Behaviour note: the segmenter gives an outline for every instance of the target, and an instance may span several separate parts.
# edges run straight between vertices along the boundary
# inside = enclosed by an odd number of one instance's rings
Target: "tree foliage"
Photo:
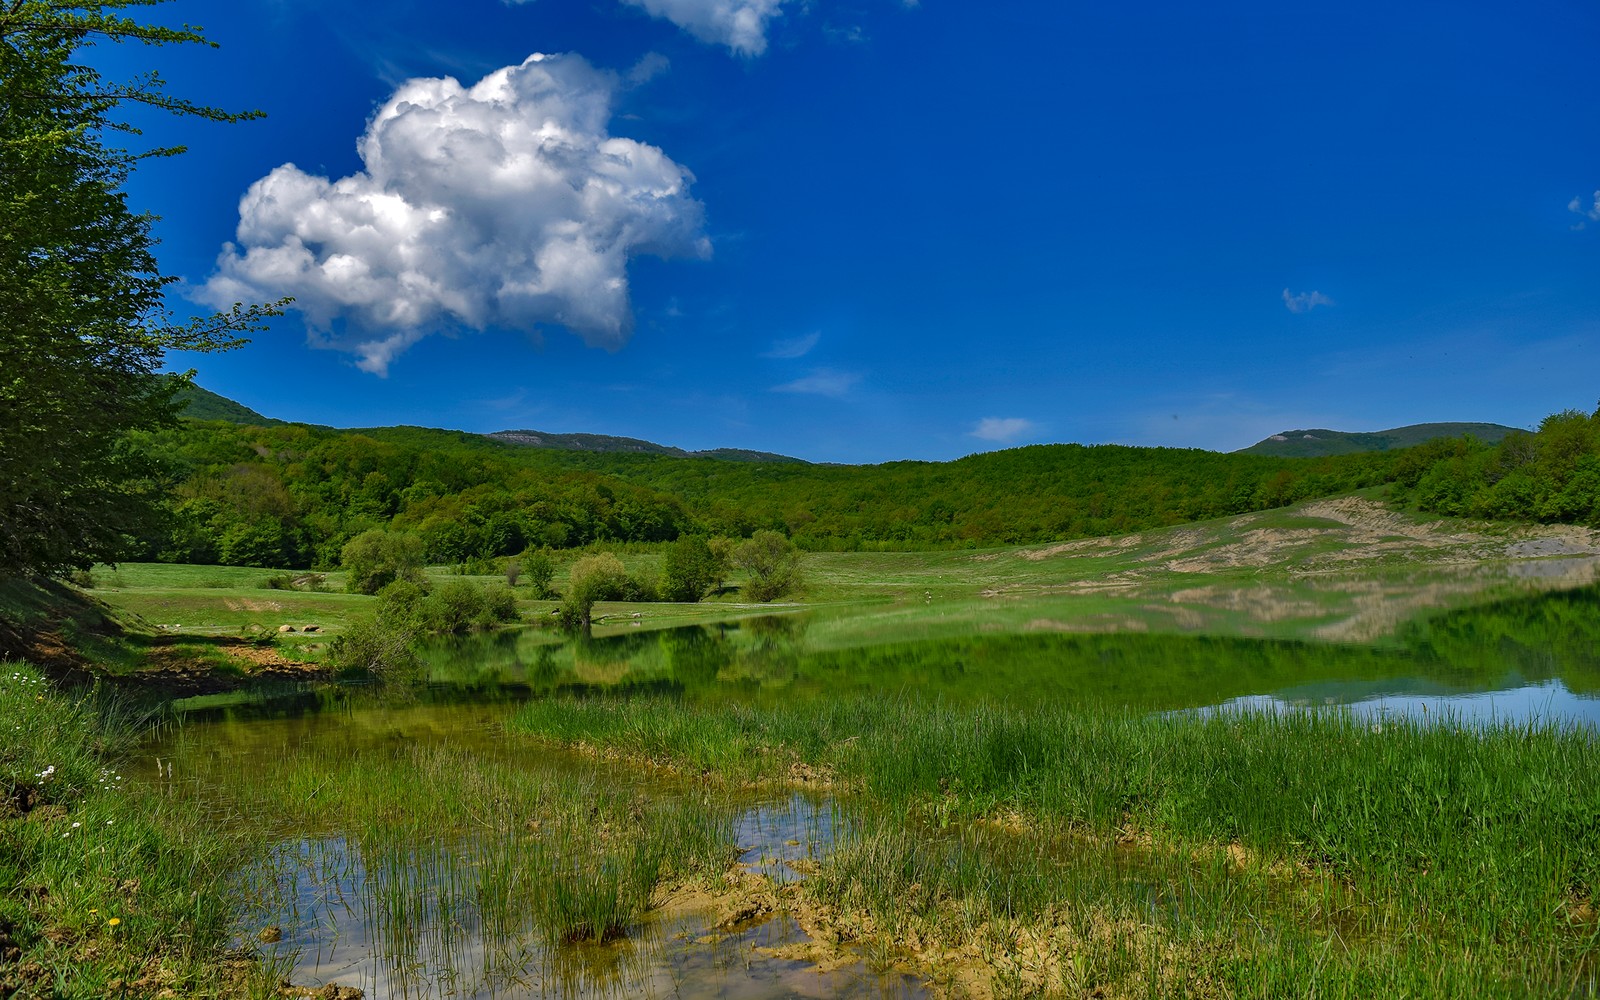
[[[353,593],[374,594],[398,580],[420,585],[422,581],[423,552],[420,540],[407,533],[373,529],[358,535],[344,546],[341,560],[347,572],[347,590]]]
[[[1412,450],[1396,469],[1396,480],[1422,509],[1446,515],[1577,524],[1600,528],[1600,410],[1588,415],[1571,409],[1546,416],[1536,432],[1511,434],[1493,447],[1468,439],[1434,442]]]
[[[575,561],[569,573],[569,581],[558,612],[560,623],[567,627],[582,628],[591,624],[593,604],[603,600],[616,600],[625,597],[629,584],[626,570],[620,559],[611,553],[599,553],[580,558]]]
[[[778,530],[804,550],[922,548],[1032,543],[1132,531],[1252,511],[1384,483],[1402,452],[1294,459],[1170,449],[1061,445],[1021,448],[943,463],[911,462],[872,466],[737,463],[707,459],[553,451],[505,444],[475,435],[408,427],[344,431],[303,425],[261,427],[185,420],[181,427],[148,435],[148,446],[182,471],[172,529],[145,536],[144,558],[201,563],[243,559],[245,539],[277,555],[273,566],[335,566],[344,542],[369,528],[386,527],[418,534],[429,562],[452,564],[609,542],[665,543],[686,534],[747,538],[757,530]]]
[[[775,531],[761,529],[734,550],[734,562],[750,574],[741,593],[746,599],[762,603],[769,602],[792,592],[800,587],[799,553],[791,541]]]
[[[242,117],[167,96],[155,72],[125,84],[111,83],[75,58],[96,41],[160,44],[205,42],[197,31],[143,26],[121,12],[160,0],[107,0],[92,4],[56,0],[10,0],[0,11],[0,574],[50,573],[122,556],[127,536],[147,531],[167,490],[160,467],[127,438],[126,431],[172,422],[171,396],[182,380],[158,377],[167,350],[217,350],[236,345],[239,332],[253,328],[271,309],[242,309],[176,326],[165,308],[164,293],[174,279],[159,272],[151,217],[129,209],[122,188],[139,159],[181,152],[171,148],[136,153],[109,143],[109,134],[138,134],[115,115],[130,102],[220,122]]]
[[[691,603],[700,601],[720,587],[727,570],[726,556],[718,553],[703,536],[685,535],[668,546],[664,554],[660,590],[662,600]]]

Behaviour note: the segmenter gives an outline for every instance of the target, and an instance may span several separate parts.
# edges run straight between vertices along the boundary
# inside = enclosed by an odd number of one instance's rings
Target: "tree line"
[[[875,466],[737,463],[708,459],[550,451],[505,444],[475,435],[415,428],[344,431],[301,425],[259,427],[186,420],[179,426],[135,435],[137,446],[167,469],[172,483],[165,524],[131,539],[131,558],[182,562],[292,567],[337,566],[348,541],[374,528],[414,535],[427,562],[453,564],[605,542],[663,543],[687,536],[742,538],[772,530],[808,550],[886,549],[1021,544],[1133,531],[1259,510],[1385,482],[1396,462],[1393,452],[1299,460],[1192,450],[1070,445],[1031,446],[944,462],[898,462]]]
[[[1600,408],[1590,415],[1570,409],[1546,416],[1535,432],[1511,434],[1492,447],[1469,437],[1430,442],[1403,453],[1393,475],[1406,496],[1420,509],[1451,516],[1577,524],[1600,528]]]

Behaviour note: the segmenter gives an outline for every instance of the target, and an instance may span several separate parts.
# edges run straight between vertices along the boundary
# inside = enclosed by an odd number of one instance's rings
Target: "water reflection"
[[[830,698],[853,692],[913,692],[946,700],[1033,703],[1043,700],[1157,710],[1198,707],[1260,696],[1296,705],[1312,687],[1320,704],[1363,704],[1383,695],[1402,698],[1421,685],[1435,702],[1458,698],[1475,707],[1485,694],[1539,686],[1549,697],[1507,696],[1493,700],[1504,718],[1526,718],[1538,708],[1558,718],[1593,720],[1593,695],[1600,691],[1600,588],[1588,587],[1566,592],[1513,599],[1412,621],[1378,645],[1213,636],[1112,633],[978,635],[847,648],[813,649],[807,639],[814,619],[796,615],[549,644],[548,637],[511,634],[472,640],[428,654],[429,678],[437,684],[458,684],[463,670],[517,682],[531,694],[654,692],[698,700]]]
[[[1579,725],[1600,729],[1600,699],[1571,692],[1558,679],[1500,690],[1465,694],[1438,692],[1407,693],[1384,688],[1360,697],[1346,691],[1337,696],[1308,696],[1292,691],[1274,695],[1254,695],[1234,699],[1200,711],[1293,712],[1336,705],[1360,717],[1379,719],[1394,717],[1445,724],[1490,725],[1505,723],[1566,726]]]
[[[1410,622],[1377,645],[1176,634],[1084,633],[985,634],[844,648],[815,648],[816,617],[794,615],[566,640],[539,629],[476,636],[428,647],[415,683],[373,687],[292,690],[268,705],[246,703],[237,695],[180,702],[180,708],[215,719],[384,708],[385,717],[425,725],[430,705],[495,703],[558,695],[663,695],[704,702],[832,699],[851,694],[911,694],[959,703],[982,701],[1028,705],[1043,701],[1159,711],[1203,707],[1262,697],[1294,706],[1311,697],[1317,704],[1358,705],[1383,697],[1404,698],[1419,690],[1441,705],[1463,698],[1463,709],[1477,716],[1483,695],[1535,687],[1549,696],[1521,695],[1492,699],[1500,718],[1549,717],[1593,721],[1593,698],[1600,693],[1600,588],[1590,587],[1555,594],[1517,598]]]

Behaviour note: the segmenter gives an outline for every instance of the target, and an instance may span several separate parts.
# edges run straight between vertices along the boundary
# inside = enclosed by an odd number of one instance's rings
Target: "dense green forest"
[[[1026,543],[1121,532],[1258,510],[1384,482],[1390,475],[1393,457],[1375,454],[1311,460],[1232,455],[1196,450],[1067,445],[1035,446],[973,456],[952,462],[899,462],[876,466],[830,466],[521,448],[470,434],[404,427],[349,432],[303,425],[251,426],[188,420],[174,428],[141,434],[140,445],[169,464],[175,484],[166,530],[139,539],[137,557],[188,562],[302,567],[335,565],[344,542],[367,528],[386,527],[419,534],[430,560],[445,563],[602,541],[664,542],[688,533],[745,537],[762,528],[780,530],[805,548],[833,549]]]
[[[873,466],[815,465],[529,448],[466,433],[407,427],[343,430],[296,424],[257,426],[194,420],[137,436],[140,447],[167,464],[174,484],[167,525],[137,540],[136,558],[187,562],[296,567],[337,565],[345,541],[375,526],[415,533],[432,562],[450,563],[601,542],[666,542],[686,534],[746,537],[760,529],[779,530],[807,549],[871,549],[1022,544],[1125,532],[1254,511],[1389,482],[1421,509],[1455,515],[1600,524],[1600,417],[1568,411],[1548,417],[1535,434],[1517,433],[1493,447],[1470,437],[1434,441],[1409,449],[1311,459],[1119,446],[1045,445],[980,454],[949,462],[896,462]]]
[[[1512,433],[1492,447],[1470,438],[1434,441],[1404,453],[1395,467],[1395,479],[1419,508],[1445,515],[1580,524],[1600,528],[1600,409],[1589,415],[1568,409],[1545,418],[1535,433]]]

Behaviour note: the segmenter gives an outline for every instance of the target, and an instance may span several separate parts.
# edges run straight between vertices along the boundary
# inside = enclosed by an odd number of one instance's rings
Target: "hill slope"
[[[1469,434],[1486,444],[1495,444],[1518,429],[1491,423],[1462,422],[1419,423],[1375,432],[1348,432],[1323,429],[1304,429],[1283,431],[1235,453],[1289,457],[1322,457],[1360,452],[1385,451],[1409,447],[1439,438],[1454,438]]]
[[[603,453],[651,454],[682,458],[712,458],[733,461],[804,464],[803,460],[778,454],[742,449],[723,448],[700,451],[690,451],[634,438],[586,433],[556,434],[532,430],[506,430],[483,435],[491,439],[528,447]]]
[[[239,403],[192,383],[179,390],[174,400],[182,406],[181,417],[199,420],[215,420],[244,425],[265,426],[282,425],[284,421],[267,417]]]

